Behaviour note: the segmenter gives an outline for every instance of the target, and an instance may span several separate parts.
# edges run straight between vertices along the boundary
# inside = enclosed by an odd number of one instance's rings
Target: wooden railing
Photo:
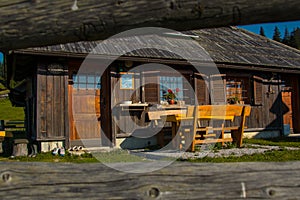
[[[193,199],[268,199],[272,198],[279,199],[298,199],[300,195],[299,185],[300,179],[300,162],[279,163],[275,162],[241,163],[199,163],[177,162],[170,165],[157,171],[142,174],[140,173],[128,173],[117,171],[100,163],[88,164],[20,162],[0,162],[1,175],[0,184],[0,193],[1,199],[94,199]],[[142,167],[143,163],[119,163],[118,165],[126,165],[133,168],[138,165]]]
[[[8,121],[0,120],[0,137],[13,137],[12,132],[15,131],[25,131],[25,128],[24,121]]]

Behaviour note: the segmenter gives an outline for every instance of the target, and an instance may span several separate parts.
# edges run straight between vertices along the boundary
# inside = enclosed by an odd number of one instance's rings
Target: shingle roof
[[[222,28],[206,29],[191,31],[200,37],[197,40],[202,46],[208,52],[215,62],[218,62],[255,65],[299,68],[300,70],[300,51],[273,40],[268,39],[265,37],[249,32],[245,30],[233,27],[229,28]]]
[[[194,35],[193,40],[188,40],[183,37],[176,37],[172,36],[163,38],[156,35],[148,35],[143,37],[135,36],[124,38],[116,38],[103,45],[103,41],[86,41],[42,47],[31,48],[15,51],[25,53],[34,53],[50,55],[60,55],[58,54],[73,56],[77,55],[85,56],[89,53],[100,43],[102,44],[94,54],[102,54],[103,56],[120,55],[148,58],[171,59],[186,59],[190,60],[205,61],[209,60],[204,51],[199,51],[199,47],[192,41],[197,41],[198,44],[206,50],[215,63],[223,63],[253,65],[272,67],[291,68],[300,70],[300,51],[277,42],[236,27],[225,27],[223,28],[216,28],[196,30],[185,32],[187,34]],[[139,50],[130,51],[133,49],[137,49],[139,46]]]

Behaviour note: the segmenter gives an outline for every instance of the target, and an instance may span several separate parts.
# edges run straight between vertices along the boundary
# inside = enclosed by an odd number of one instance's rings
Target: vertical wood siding
[[[87,139],[96,139],[94,138],[100,139],[101,128],[100,121],[100,90],[95,90],[75,89],[69,84],[69,102],[71,111],[70,112],[71,115],[70,120],[70,140]]]
[[[141,79],[140,74],[134,74],[134,89],[120,89],[120,74],[113,72],[111,74],[111,84],[112,92],[111,96],[112,100],[112,128],[117,137],[121,135],[128,134],[126,135],[130,134],[142,125],[145,120],[143,110],[133,111],[130,110],[126,107],[123,108],[118,105],[123,102],[121,101],[131,100],[135,103],[142,101],[141,92],[140,94],[141,88]],[[157,93],[153,97],[158,98]]]
[[[53,73],[55,74],[50,73],[47,65],[40,65],[38,67],[36,83],[36,92],[37,96],[36,103],[37,114],[36,118],[37,122],[37,140],[54,140],[58,139],[63,140],[68,134],[68,127],[66,127],[66,120],[68,123],[68,106],[66,97],[67,91],[67,82],[68,78],[65,70],[62,65],[62,72],[59,74]]]

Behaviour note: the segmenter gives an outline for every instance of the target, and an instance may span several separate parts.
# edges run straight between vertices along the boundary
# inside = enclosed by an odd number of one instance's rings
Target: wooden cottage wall
[[[199,74],[195,73],[194,76],[195,94],[197,98],[197,103],[200,105],[205,105],[209,103],[209,77],[203,74]]]
[[[133,87],[135,88],[129,89],[125,89],[120,87],[121,85],[121,76],[124,75],[119,73],[113,72],[111,72],[111,79],[112,99],[112,105],[116,105],[122,103],[123,101],[127,101],[129,100],[134,102],[132,103],[136,103],[140,101],[141,100],[140,93],[140,74],[136,74],[131,73],[130,75],[132,75],[133,79]]]
[[[67,102],[68,79],[67,72],[64,66],[56,64],[51,65],[47,64],[43,65],[39,65],[37,70],[36,81],[36,133],[37,139],[42,141],[47,140],[64,140],[68,137],[69,131],[68,124],[69,126],[68,115],[68,100]]]
[[[281,111],[281,98],[279,89],[277,84],[271,83],[266,80],[261,82],[253,78],[253,91],[252,95],[255,92],[258,96],[252,96],[252,107],[251,114],[248,120],[248,128],[273,129],[281,129],[282,120]]]
[[[116,137],[121,137],[130,135],[143,121],[145,119],[141,117],[143,110],[129,110],[128,107],[123,107],[119,106],[125,101],[132,101],[133,103],[137,103],[141,100],[141,96],[140,89],[141,91],[140,74],[138,73],[129,73],[132,77],[133,84],[133,88],[121,88],[122,80],[121,81],[122,75],[126,75],[126,72],[118,72],[114,70],[110,71],[111,82],[111,96],[112,130],[113,134],[116,134]]]
[[[142,74],[143,80],[143,90],[144,92],[142,94],[142,101],[145,102],[156,104],[157,104],[160,102],[159,93],[159,72],[151,71],[147,71],[149,72],[143,72]]]
[[[286,75],[278,73],[264,72],[251,71],[241,70],[235,70],[221,69],[221,72],[225,74],[227,79],[234,77],[238,79],[248,80],[248,83],[244,85],[243,90],[247,90],[247,94],[249,99],[246,103],[251,105],[251,113],[250,117],[246,121],[246,125],[248,130],[258,131],[259,130],[281,130],[283,127],[283,122],[284,114],[286,107],[283,102],[282,95],[282,84],[285,79],[294,79],[293,84],[298,77],[291,78],[289,75],[289,78],[284,78]],[[295,111],[300,109],[296,99],[299,94],[300,93],[295,90],[299,90],[297,84],[294,84],[295,91],[292,95],[293,105],[292,109],[294,110],[293,119],[300,115]]]

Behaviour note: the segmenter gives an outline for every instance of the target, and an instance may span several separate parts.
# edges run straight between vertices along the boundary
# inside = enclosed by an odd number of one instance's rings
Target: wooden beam
[[[1,162],[0,196],[4,199],[41,199],[39,198],[47,199],[51,198],[62,199],[70,198],[81,199],[240,199],[244,198],[255,199],[265,199],[269,198],[282,199],[292,199],[300,196],[299,184],[300,180],[300,162],[274,163],[266,162],[248,163],[202,163],[195,164],[187,162],[175,163],[158,171],[143,174],[137,173],[128,173],[117,171],[101,164],[40,163],[20,162]],[[132,168],[142,165],[141,163],[121,163],[114,165],[127,165]]]
[[[97,40],[106,38],[122,31],[138,27],[153,26],[168,28],[181,31],[186,30],[210,27],[216,27],[232,25],[241,25],[257,23],[287,21],[300,19],[300,1],[296,0],[270,0],[266,1],[258,0],[155,0],[147,1],[149,0],[91,0],[87,1],[83,0],[57,1],[37,0],[2,0],[0,3],[0,50],[4,51],[14,49],[79,41],[82,40]]]

